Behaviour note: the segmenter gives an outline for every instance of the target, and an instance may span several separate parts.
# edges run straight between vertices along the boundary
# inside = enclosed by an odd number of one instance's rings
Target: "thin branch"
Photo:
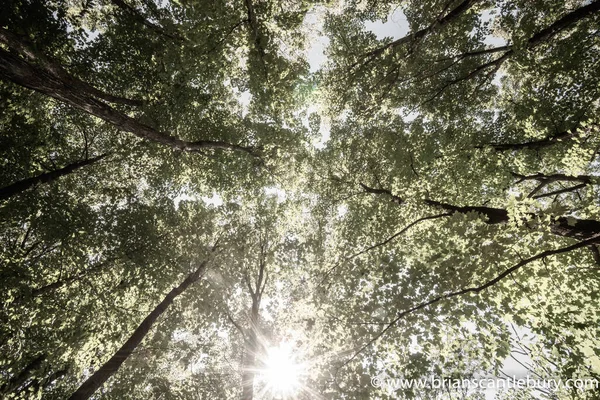
[[[185,38],[178,33],[170,33],[166,31],[163,27],[157,24],[153,23],[149,21],[142,15],[140,11],[126,3],[124,0],[111,0],[112,3],[128,14],[133,17],[133,19],[145,26],[151,30],[159,34],[174,40],[181,41],[185,41]]]
[[[384,53],[389,49],[394,49],[405,45],[405,44],[418,42],[423,40],[427,36],[437,30],[444,27],[459,17],[480,0],[464,0],[459,5],[444,16],[438,17],[427,27],[407,35],[390,43],[370,51],[361,56],[362,62],[358,61],[350,66],[350,71],[360,64],[360,68],[364,68],[369,63]]]
[[[533,195],[533,199],[537,199],[547,197],[549,197],[560,194],[570,192],[586,187],[586,183],[581,183],[581,184],[566,188],[547,193],[534,196]]]
[[[412,222],[394,234],[383,241],[377,243],[364,249],[345,258],[341,261],[336,264],[327,271],[326,272],[321,284],[328,278],[330,274],[342,264],[353,259],[374,249],[379,247],[384,246],[392,241],[401,235],[405,233],[411,228],[419,223],[424,221],[436,219],[452,215],[449,213],[444,213],[436,215],[423,217],[416,220]]]
[[[233,318],[229,312],[230,311],[226,311],[226,314],[228,319],[241,334],[244,340],[247,340],[246,336],[246,332],[244,330]]]
[[[415,312],[445,300],[471,293],[478,294],[482,291],[493,286],[521,268],[533,262],[550,256],[569,252],[595,243],[600,234],[589,239],[575,243],[575,244],[561,248],[552,250],[547,250],[521,261],[485,283],[479,286],[469,287],[442,295],[436,297],[430,300],[423,302],[404,311],[398,313],[396,318],[389,323],[384,329],[377,334],[364,345],[352,356],[341,365],[346,365],[354,359],[366,349],[383,336],[397,324],[401,320],[407,316]]]

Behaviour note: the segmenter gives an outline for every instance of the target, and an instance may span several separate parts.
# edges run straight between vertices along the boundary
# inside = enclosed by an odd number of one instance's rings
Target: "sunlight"
[[[304,367],[296,362],[291,345],[283,343],[277,347],[273,347],[267,350],[267,356],[265,363],[264,375],[267,385],[267,389],[275,396],[287,398],[295,394],[300,388],[300,378],[303,372]]]

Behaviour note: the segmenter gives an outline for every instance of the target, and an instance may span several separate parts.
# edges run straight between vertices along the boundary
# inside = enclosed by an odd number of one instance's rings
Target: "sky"
[[[310,68],[310,72],[315,72],[323,66],[326,60],[325,50],[329,42],[328,38],[323,35],[323,10],[315,7],[315,10],[308,13],[304,21],[304,27],[309,33],[309,41],[310,45],[307,49],[306,55]],[[410,31],[405,17],[400,9],[397,9],[389,16],[387,21],[369,21],[365,23],[366,28],[374,33],[378,39],[383,39],[390,36],[394,40],[406,35]],[[324,148],[330,136],[328,121],[323,118],[320,129],[321,137],[312,144],[318,149]],[[318,112],[318,106],[315,105],[308,108],[305,119],[305,124],[308,128],[308,115],[314,112]]]
[[[309,13],[304,21],[305,26],[312,34],[310,38],[310,42],[311,46],[307,49],[307,59],[310,65],[310,71],[315,72],[323,65],[326,60],[324,53],[325,49],[329,42],[328,38],[322,34],[322,12],[318,8]],[[365,25],[367,30],[371,31],[380,39],[387,37],[397,39],[406,35],[409,31],[408,24],[404,15],[400,9],[396,9],[388,18],[387,22],[379,21],[367,21]]]

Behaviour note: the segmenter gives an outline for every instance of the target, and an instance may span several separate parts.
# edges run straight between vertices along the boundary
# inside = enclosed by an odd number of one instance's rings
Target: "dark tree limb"
[[[549,197],[560,194],[571,192],[586,187],[586,183],[583,183],[570,187],[557,190],[551,192],[538,195],[531,197],[534,199]]]
[[[124,0],[111,0],[111,2],[133,18],[134,20],[150,29],[151,30],[159,34],[174,40],[181,41],[186,40],[178,33],[170,33],[161,26],[157,24],[151,22],[146,19],[140,12],[140,11],[126,3]]]
[[[259,244],[258,271],[255,282],[255,288],[252,289],[249,278],[247,281],[252,300],[250,316],[250,325],[245,335],[246,339],[244,351],[242,370],[242,400],[253,400],[254,394],[254,382],[256,370],[257,355],[259,351],[259,345],[258,335],[259,331],[260,309],[262,297],[267,281],[266,268],[266,239],[261,235]]]
[[[561,181],[574,182],[578,182],[588,184],[592,183],[592,180],[594,177],[587,175],[581,175],[573,176],[562,174],[554,174],[548,175],[540,173],[531,175],[525,175],[512,172],[511,173],[514,177],[519,178],[517,184],[523,182],[527,180],[536,180],[542,182],[546,182],[551,183]]]
[[[45,354],[41,354],[35,358],[30,362],[16,375],[11,378],[4,384],[0,388],[0,393],[4,393],[6,394],[14,391],[24,384],[30,377],[35,370],[39,369],[41,365],[46,359],[47,355]]]
[[[95,157],[69,164],[65,167],[30,178],[13,183],[6,187],[0,188],[0,200],[5,200],[11,197],[19,194],[39,184],[52,182],[60,178],[70,174],[85,166],[93,164],[105,158],[108,154],[103,154]]]
[[[367,193],[376,194],[381,195],[381,194],[385,195],[390,196],[393,202],[399,205],[400,205],[404,204],[404,200],[401,198],[395,195],[390,191],[386,189],[379,189],[371,187],[368,186],[362,183],[360,183],[360,184]]]
[[[485,222],[489,224],[497,224],[509,222],[508,211],[504,209],[481,206],[459,206],[428,199],[424,199],[423,201],[430,206],[437,207],[453,213],[457,213],[466,214],[472,212],[481,214],[487,217]]]
[[[62,80],[70,86],[79,91],[86,93],[91,96],[101,99],[110,103],[121,104],[133,106],[140,106],[145,103],[140,100],[135,100],[112,95],[104,92],[81,80],[68,73],[57,61],[50,58],[41,53],[36,51],[28,40],[0,27],[0,43],[4,44],[15,51],[29,63],[38,65],[56,78]]]
[[[497,151],[507,151],[529,149],[537,150],[543,148],[571,139],[579,135],[578,130],[579,126],[575,126],[570,130],[558,133],[543,139],[520,143],[492,143],[488,145]],[[478,148],[482,148],[482,146],[478,146]]]
[[[480,0],[463,0],[460,4],[445,15],[438,18],[425,28],[409,34],[388,44],[372,50],[362,55],[360,59],[365,61],[354,63],[350,68],[351,70],[361,62],[361,67],[363,67],[384,53],[389,49],[394,49],[410,43],[413,44],[420,41],[433,32],[446,26],[457,19]]]
[[[181,284],[171,290],[159,304],[150,313],[134,331],[129,338],[97,371],[84,381],[81,385],[69,398],[69,400],[87,400],[112,376],[135,350],[150,331],[160,316],[164,313],[177,297],[201,278],[206,268],[207,261],[203,261],[195,271],[189,274]]]
[[[576,23],[597,13],[600,9],[600,1],[596,0],[585,6],[579,8],[567,14],[546,28],[540,31],[528,40],[528,47],[530,48],[538,45],[551,39],[559,33]]]
[[[245,341],[247,340],[245,330],[236,322],[228,310],[226,313],[228,319],[240,333]]]
[[[550,227],[551,232],[556,235],[573,238],[580,240],[585,240],[591,237],[600,242],[597,235],[600,235],[600,221],[593,220],[579,219],[572,217],[559,217],[554,219]],[[422,199],[424,203],[430,206],[445,210],[451,213],[459,213],[464,214],[473,212],[486,216],[486,224],[501,224],[509,222],[508,212],[506,209],[481,206],[459,206],[429,199]],[[399,205],[403,204],[404,200],[385,189],[375,189],[361,183],[366,192],[381,195],[389,196],[393,202]],[[535,219],[538,215],[531,213],[527,215],[528,220]]]
[[[586,175],[572,176],[561,174],[557,174],[545,175],[540,173],[532,175],[524,175],[511,172],[512,175],[519,179],[516,183],[518,184],[528,180],[534,180],[540,183],[531,191],[527,197],[530,197],[535,199],[554,196],[559,194],[566,193],[583,188],[592,183],[594,177]],[[542,194],[536,195],[541,189],[554,182],[563,182],[561,181],[572,182],[579,182],[579,184],[571,187],[565,188]]]
[[[598,245],[594,244],[589,246],[590,250],[592,253],[593,258],[596,264],[600,266],[600,250],[598,249]]]
[[[600,0],[595,1],[575,10],[565,15],[546,28],[538,32],[528,39],[525,45],[525,49],[530,50],[549,40],[572,25],[582,20],[591,16],[600,11]],[[491,53],[501,49],[509,49],[503,54],[497,58],[480,65],[465,75],[447,82],[436,94],[433,98],[437,97],[441,93],[450,86],[464,81],[471,80],[485,71],[491,68],[498,69],[515,54],[515,48],[512,46],[502,46],[496,49],[489,49],[485,52]]]
[[[263,47],[261,42],[261,38],[259,30],[258,22],[252,0],[243,0],[246,6],[247,12],[247,20],[250,26],[255,48],[258,53],[260,58],[264,61],[265,51]]]

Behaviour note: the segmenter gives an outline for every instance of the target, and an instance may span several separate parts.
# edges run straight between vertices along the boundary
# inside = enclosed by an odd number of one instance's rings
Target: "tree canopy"
[[[178,0],[4,0],[0,22],[0,397],[10,399],[455,399],[598,399],[600,360],[600,0],[561,0],[303,1],[237,0],[226,2]],[[394,379],[505,377],[511,362],[536,379],[596,381],[585,387],[516,387],[490,395],[484,388],[392,386]],[[371,27],[399,20],[406,33],[386,38]],[[326,42],[323,63],[316,65],[319,42]]]

